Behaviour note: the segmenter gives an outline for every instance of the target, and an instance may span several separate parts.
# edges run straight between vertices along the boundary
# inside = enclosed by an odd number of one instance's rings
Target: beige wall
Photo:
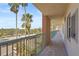
[[[74,55],[72,56],[77,55],[79,56],[79,33],[78,32],[79,32],[79,26],[75,29],[78,30],[77,32],[76,30],[76,33],[78,33],[78,41],[77,43],[75,40],[76,39],[70,38],[71,39],[70,43],[67,37],[67,20],[65,20],[64,23],[64,28],[63,26],[64,30],[64,42],[69,56],[70,54],[71,56]],[[64,18],[68,15],[68,13],[72,12],[71,13],[71,16],[78,7],[78,10],[79,11],[79,5],[79,4],[73,4],[75,3],[71,4],[69,5],[71,6],[69,6],[66,14]],[[78,16],[78,26],[79,24],[79,18]],[[78,14],[79,17],[79,12]]]
[[[56,30],[57,27],[59,31],[62,27],[64,23],[64,21],[62,17],[56,17],[58,18],[51,19],[51,29],[49,30],[53,31]]]

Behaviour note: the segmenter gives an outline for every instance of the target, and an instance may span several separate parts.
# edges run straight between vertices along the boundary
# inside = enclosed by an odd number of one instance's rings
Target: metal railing
[[[43,34],[34,34],[36,35],[32,35],[24,37],[16,38],[18,39],[9,40],[1,42],[0,43],[0,56],[30,56],[37,55],[43,50],[46,45],[46,41],[45,43],[46,39],[45,41],[45,35]]]

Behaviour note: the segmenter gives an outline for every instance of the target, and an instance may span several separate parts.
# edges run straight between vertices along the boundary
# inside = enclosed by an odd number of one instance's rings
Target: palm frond
[[[8,4],[11,8],[10,9],[12,12],[17,13],[19,8],[19,3],[8,3]]]

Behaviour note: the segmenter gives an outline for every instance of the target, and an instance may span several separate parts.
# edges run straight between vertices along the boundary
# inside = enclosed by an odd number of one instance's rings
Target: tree
[[[10,3],[8,4],[11,8],[9,9],[16,14],[16,37],[18,35],[18,31],[17,24],[17,16],[19,8],[19,3]]]
[[[23,22],[22,27],[27,29],[24,30],[26,30],[26,34],[29,34],[30,32],[31,25],[32,19],[32,15],[28,13],[29,14],[23,14],[22,20]]]
[[[25,3],[21,3],[19,4],[23,7],[24,13],[25,15],[26,13],[26,6],[29,4]],[[26,26],[25,28],[25,36],[26,34]],[[26,21],[25,19],[25,23],[26,25]],[[25,18],[26,20],[26,15]]]

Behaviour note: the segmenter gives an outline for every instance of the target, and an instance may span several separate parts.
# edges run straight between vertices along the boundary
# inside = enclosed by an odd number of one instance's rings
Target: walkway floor
[[[57,32],[57,33],[53,39],[51,39],[53,44],[51,46],[47,46],[40,54],[40,56],[66,56],[66,52],[64,46],[62,39],[61,33],[59,32]]]

